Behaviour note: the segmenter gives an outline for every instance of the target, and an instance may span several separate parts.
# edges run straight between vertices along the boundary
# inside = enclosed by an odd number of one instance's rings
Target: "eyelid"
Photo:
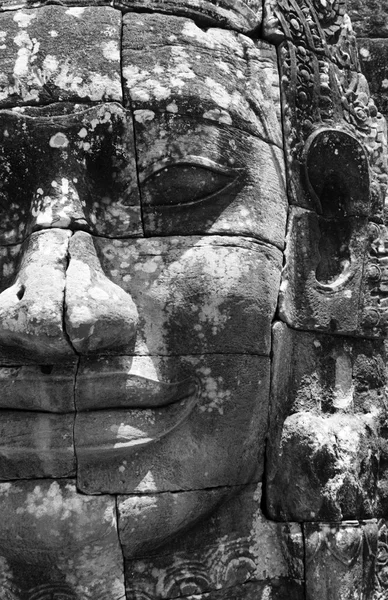
[[[186,166],[184,165],[202,167],[218,173],[230,176],[234,174],[239,174],[243,169],[237,167],[233,167],[222,165],[208,158],[194,155],[188,155],[181,159],[177,159],[169,157],[164,158],[149,166],[144,172],[139,174],[139,179],[140,183],[144,183],[150,178],[167,167],[180,166]]]

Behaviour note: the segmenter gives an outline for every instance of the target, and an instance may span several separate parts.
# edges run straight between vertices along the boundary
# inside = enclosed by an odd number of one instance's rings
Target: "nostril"
[[[16,294],[19,301],[22,300],[23,297],[25,293],[25,286],[23,285],[21,285],[19,290]]]
[[[48,375],[52,373],[54,365],[40,365],[40,369],[42,374],[46,374]]]

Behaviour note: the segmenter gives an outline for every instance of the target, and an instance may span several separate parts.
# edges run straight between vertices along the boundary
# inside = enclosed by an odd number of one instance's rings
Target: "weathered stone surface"
[[[75,424],[75,441],[78,469],[78,486],[84,493],[152,493],[165,491],[190,490],[247,483],[252,477],[260,479],[263,467],[263,443],[267,426],[269,371],[269,359],[264,356],[222,355],[202,355],[164,358],[151,356],[154,369],[153,379],[159,379],[155,373],[161,372],[161,380],[168,383],[189,378],[198,382],[199,391],[195,393],[189,388],[185,397],[161,408],[147,408],[147,403],[134,408],[130,398],[128,409],[102,410],[77,413]],[[130,366],[131,360],[125,359],[121,366],[123,373]],[[92,366],[98,374],[98,363]]]
[[[176,542],[174,541],[177,534],[188,529],[193,522],[203,521],[214,508],[230,496],[243,490],[243,486],[239,488],[222,488],[170,493],[172,492],[125,495],[118,496],[119,533],[125,559],[131,560],[138,557],[142,560],[147,557],[147,565],[151,564],[149,558],[155,556],[157,561],[168,555],[167,561],[171,561],[175,555]],[[131,585],[131,576],[127,585]]]
[[[134,111],[140,186],[142,198],[145,235],[231,234],[254,237],[283,248],[287,205],[286,197],[283,152],[275,146],[234,128],[217,126],[206,119],[195,119],[170,114],[148,111],[148,119],[143,121],[144,109]]]
[[[74,411],[74,392],[77,362],[73,364],[65,365],[53,365],[0,367],[0,408],[13,409],[45,411],[56,413],[68,413]]]
[[[249,582],[224,589],[220,589],[210,592],[202,594],[197,594],[185,596],[188,600],[304,600],[304,584],[298,581],[283,579],[276,579],[265,582]],[[135,600],[138,596],[129,595],[131,600]]]
[[[224,589],[219,589],[208,593],[191,595],[185,596],[189,600],[304,600],[305,595],[303,582],[286,579],[276,579],[271,581],[261,582],[249,582]],[[130,600],[134,600],[137,596],[130,596]]]
[[[80,101],[104,101],[113,100],[122,101],[122,92],[120,74],[120,55],[121,13],[108,7],[78,7],[46,6],[40,8],[7,12],[0,15],[1,45],[0,50],[0,107],[18,106],[28,104],[48,103],[65,100]]]
[[[55,227],[65,228],[73,230],[86,229],[100,235],[111,237],[125,237],[139,235],[142,231],[132,123],[132,116],[117,103],[107,103],[93,107],[56,103],[49,107],[30,109],[22,114],[0,110],[0,165],[3,176],[0,194],[0,244],[10,245],[19,242],[32,231]],[[10,275],[8,266],[5,275]]]
[[[22,355],[26,352],[33,353],[37,362],[48,356],[53,363],[75,355],[63,332],[63,301],[68,242],[72,232],[67,230],[53,229],[48,231],[34,233],[26,241],[17,277],[15,283],[0,293],[0,345],[4,347],[11,346],[21,350]]]
[[[223,0],[219,2],[214,2],[209,0],[114,0],[114,6],[123,9],[133,11],[142,10],[190,17],[203,27],[215,27],[219,26],[245,32],[249,32],[258,28],[261,24],[262,10],[262,3],[258,0]]]
[[[385,514],[387,507],[387,449],[385,423],[386,415],[385,395],[386,377],[386,349],[383,342],[291,331],[285,324],[277,323],[274,328],[274,347],[273,386],[271,400],[267,476],[267,508],[271,518],[283,520],[308,521],[370,518]]]
[[[213,516],[198,523],[188,536],[182,535],[156,551],[149,546],[147,551],[137,559],[131,560],[134,548],[130,536],[137,535],[141,538],[147,528],[145,516],[148,510],[156,510],[163,514],[163,503],[158,507],[159,495],[146,498],[119,497],[119,530],[126,562],[126,585],[128,598],[134,599],[144,597],[164,599],[210,593],[210,598],[219,589],[228,597],[234,597],[233,592],[236,586],[259,581],[266,584],[268,596],[257,596],[261,598],[277,598],[276,594],[270,596],[271,582],[288,580],[296,598],[302,597],[295,592],[303,575],[303,541],[300,526],[292,523],[284,524],[274,523],[265,519],[260,510],[261,489],[251,484],[225,502]],[[178,493],[173,512],[164,513],[164,520],[174,518],[181,502],[186,503],[190,494],[195,496],[195,492]],[[201,494],[215,494],[210,490]]]
[[[20,411],[0,411],[0,480],[36,478],[47,477],[67,477],[75,475],[75,460],[73,442],[74,414],[54,414],[38,412]]]
[[[371,93],[379,110],[387,117],[388,111],[388,39],[371,39],[363,38],[358,40],[359,52],[362,70],[368,81]],[[386,35],[388,38],[388,11],[387,9],[386,22],[387,30]]]
[[[115,499],[106,496],[94,497],[80,495],[71,480],[54,481],[38,480],[29,482],[10,482],[0,484],[0,490],[2,517],[0,527],[0,559],[2,566],[0,573],[0,588],[4,598],[57,598],[83,600],[87,598],[117,600],[125,600],[122,557],[116,527]]]
[[[336,219],[320,216],[313,212],[296,207],[291,209],[288,228],[287,243],[279,302],[279,310],[281,317],[291,326],[296,328],[318,330],[335,333],[362,335],[362,310],[360,306],[362,295],[362,269],[367,249],[369,232],[367,219],[363,217],[340,217]]]
[[[105,275],[131,295],[139,313],[139,321],[136,340],[131,340],[119,354],[175,355],[199,354],[203,352],[220,353],[247,353],[268,354],[270,347],[270,325],[276,306],[282,259],[282,253],[272,246],[255,242],[239,236],[182,236],[133,240],[108,240],[97,237],[93,239]],[[77,244],[78,232],[72,238],[71,245]]]
[[[256,43],[249,38],[232,32],[210,28],[205,32],[188,19],[163,15],[137,15],[130,13],[123,17],[123,66],[124,90],[126,101],[135,109],[144,111],[136,114],[138,119],[148,120],[156,113],[167,113],[198,117],[225,125],[233,126],[257,135],[278,145],[282,145],[281,131],[276,111],[279,106],[279,96],[276,51],[264,42]]]
[[[383,38],[388,37],[388,7],[385,1],[373,0],[347,0],[347,10],[351,19],[357,37],[362,37]]]
[[[24,8],[27,9],[34,9],[42,7],[47,6],[45,0],[1,0],[0,5],[2,12],[7,11],[13,11]],[[112,4],[111,0],[69,0],[63,1],[61,0],[61,6],[72,8],[78,7],[82,7],[84,8],[88,6],[92,7],[103,6],[111,6]]]
[[[379,437],[370,414],[366,417],[344,414],[323,416],[300,412],[287,418],[283,426],[280,452],[278,458],[279,469],[270,486],[273,493],[271,513],[285,520],[312,520],[326,518],[337,520],[345,518],[372,516],[375,512],[376,479],[379,453]]]
[[[310,523],[304,525],[304,532],[306,543],[306,600],[351,600],[355,598],[364,598],[368,600],[374,598],[384,598],[384,595],[380,596],[375,586],[376,555],[378,551],[378,528],[376,520],[359,523],[355,521],[339,523]]]

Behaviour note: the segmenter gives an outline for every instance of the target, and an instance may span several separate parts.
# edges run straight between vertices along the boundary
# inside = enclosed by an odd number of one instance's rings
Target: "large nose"
[[[14,284],[0,294],[0,342],[2,346],[17,347],[21,354],[21,358],[32,355],[40,359],[47,357],[64,358],[75,354],[63,330],[63,307],[69,240],[72,232],[53,228],[52,230],[33,233],[23,245],[21,262]]]
[[[44,227],[32,233],[23,245],[21,261],[14,284],[0,294],[0,346],[17,348],[22,358],[27,355],[37,361],[55,362],[78,353],[102,353],[105,349],[129,344],[134,339],[138,318],[137,310],[131,296],[105,276],[95,250],[92,236],[84,231],[72,231],[67,228],[58,229],[58,210],[50,211],[46,203],[42,203],[43,216],[36,209],[33,214],[34,227]],[[69,226],[67,215],[74,215],[65,204],[62,209],[64,227]],[[54,219],[50,221],[50,213]]]

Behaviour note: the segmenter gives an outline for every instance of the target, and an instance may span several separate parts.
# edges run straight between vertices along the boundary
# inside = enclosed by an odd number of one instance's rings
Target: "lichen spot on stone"
[[[170,103],[166,106],[167,113],[168,112],[175,114],[178,113],[178,107],[175,101],[174,101]]]
[[[219,122],[224,124],[231,125],[232,123],[232,119],[230,115],[227,111],[220,109],[212,109],[214,110],[209,110],[203,113],[203,118]]]
[[[78,18],[82,16],[85,10],[85,7],[71,7],[73,8],[69,8],[65,13]]]
[[[35,17],[35,14],[31,11],[25,12],[21,11],[17,11],[14,16],[13,20],[17,23],[20,28],[25,28],[29,26],[31,22]]]
[[[209,45],[209,36],[193,22],[191,20],[190,22],[186,22],[182,30],[182,34],[187,37],[196,39],[197,41],[202,42],[206,41],[206,45]]]
[[[2,494],[8,496],[8,495],[11,490],[12,484],[8,482],[6,482],[0,484],[0,494]]]
[[[55,56],[51,55],[47,55],[44,60],[43,63],[43,68],[47,71],[53,73],[58,70],[59,64],[58,60]]]
[[[143,110],[136,110],[134,113],[135,120],[140,123],[144,123],[148,121],[150,121],[154,119],[155,115],[154,111],[145,109]]]
[[[121,61],[120,60],[120,49],[117,42],[113,40],[108,41],[102,44],[102,51],[104,58],[105,58],[110,61],[115,62]]]
[[[68,146],[69,142],[68,137],[67,139],[66,135],[61,132],[58,132],[50,138],[49,145],[54,148],[64,148]]]
[[[370,52],[368,48],[362,47],[359,52],[360,52],[361,57],[365,60],[368,60],[370,57]]]

